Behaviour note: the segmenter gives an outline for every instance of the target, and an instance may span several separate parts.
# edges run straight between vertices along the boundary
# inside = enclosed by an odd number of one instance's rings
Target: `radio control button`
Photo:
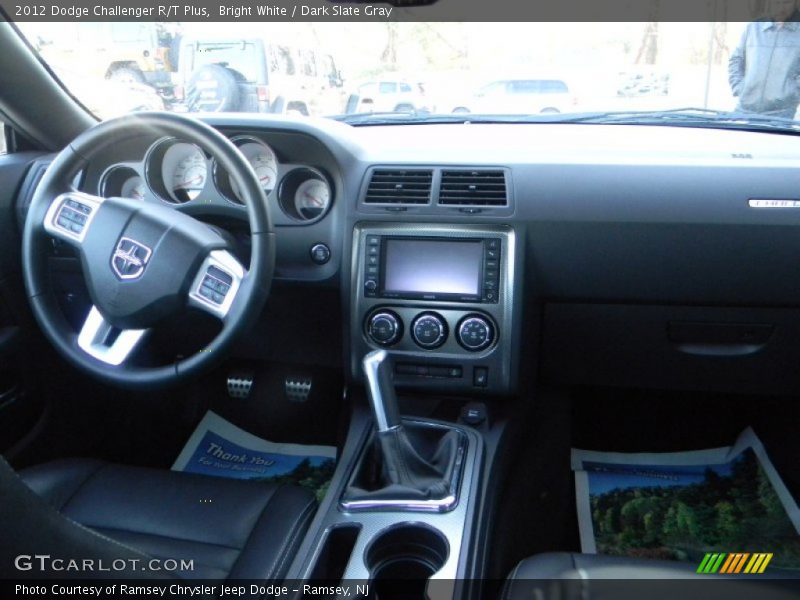
[[[369,279],[365,281],[364,285],[365,291],[370,292],[375,292],[377,289],[377,281],[373,279]]]
[[[426,349],[433,349],[442,345],[446,339],[447,335],[447,325],[444,319],[439,315],[435,313],[423,313],[416,317],[412,324],[411,331],[412,337],[417,345]]]
[[[479,315],[469,315],[460,322],[456,334],[458,343],[467,350],[475,352],[482,350],[491,345],[494,340],[494,328],[488,319]]]

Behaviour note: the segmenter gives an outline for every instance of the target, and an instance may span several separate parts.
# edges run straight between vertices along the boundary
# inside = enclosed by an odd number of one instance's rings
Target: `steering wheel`
[[[274,269],[275,243],[264,191],[248,161],[225,136],[202,122],[172,113],[138,113],[100,123],[83,133],[57,155],[38,185],[31,202],[23,234],[22,261],[24,280],[31,308],[44,333],[63,356],[76,367],[107,383],[136,388],[165,387],[217,364],[240,332],[248,328],[260,313],[268,295]],[[126,138],[149,133],[156,137],[170,136],[197,145],[209,153],[236,184],[247,209],[251,238],[251,255],[247,269],[233,254],[225,239],[209,226],[168,206],[117,197],[104,198],[75,190],[75,176],[95,157]],[[205,348],[166,366],[146,367],[131,365],[133,355],[152,328],[191,307],[203,310],[222,321],[221,330]],[[73,247],[79,256],[87,288],[93,305],[78,333],[69,325],[49,284],[48,255],[54,237]]]

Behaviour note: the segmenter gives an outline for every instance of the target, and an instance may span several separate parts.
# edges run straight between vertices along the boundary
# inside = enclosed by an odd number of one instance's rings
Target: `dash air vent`
[[[438,204],[443,205],[470,206],[506,206],[508,202],[504,170],[442,170]]]
[[[422,169],[376,169],[372,173],[364,201],[369,204],[391,204],[424,205],[430,202],[433,171]]]

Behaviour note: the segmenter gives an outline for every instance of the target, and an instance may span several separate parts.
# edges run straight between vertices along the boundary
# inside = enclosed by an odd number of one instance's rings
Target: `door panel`
[[[17,197],[32,186],[27,180],[32,167],[42,155],[32,153],[17,153],[0,156],[0,452],[4,452],[22,439],[33,427],[40,417],[42,405],[31,391],[29,382],[41,376],[35,367],[33,347],[39,337],[32,318],[28,310],[20,269],[20,220],[17,211]]]

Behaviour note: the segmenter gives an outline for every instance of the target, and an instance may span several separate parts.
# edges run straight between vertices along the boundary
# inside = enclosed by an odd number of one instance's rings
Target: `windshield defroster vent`
[[[439,205],[474,206],[506,206],[508,202],[505,174],[503,170],[443,170],[441,176],[441,182],[438,200]]]
[[[424,205],[430,203],[433,174],[433,170],[417,169],[375,169],[372,174],[364,200],[367,204],[393,204]]]

